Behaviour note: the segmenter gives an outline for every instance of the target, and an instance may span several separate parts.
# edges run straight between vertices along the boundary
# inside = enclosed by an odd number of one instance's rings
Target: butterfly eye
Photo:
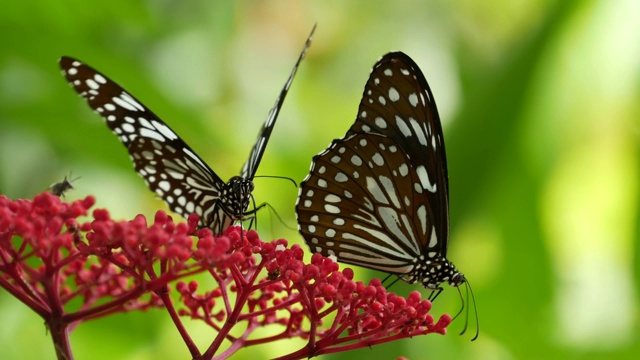
[[[138,173],[145,181],[149,188],[165,201],[173,211],[185,217],[194,212],[200,216],[199,227],[209,227],[214,233],[219,234],[236,221],[245,219],[250,200],[254,177],[280,110],[298,67],[311,41],[312,31],[302,52],[263,127],[237,182],[233,179],[226,183],[162,120],[144,105],[115,82],[91,67],[75,59],[68,57],[62,57],[59,62],[64,76],[75,91],[86,100],[90,107],[104,119],[107,125],[127,149]],[[226,186],[232,182],[238,186]],[[223,191],[230,187],[232,191]]]

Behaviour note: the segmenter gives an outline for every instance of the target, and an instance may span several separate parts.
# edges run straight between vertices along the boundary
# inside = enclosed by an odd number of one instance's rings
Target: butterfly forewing
[[[173,211],[186,217],[192,213],[197,213],[200,217],[199,227],[208,227],[219,234],[236,221],[246,219],[253,215],[253,211],[248,211],[253,185],[252,181],[275,123],[276,119],[298,67],[311,41],[312,31],[298,60],[264,126],[239,176],[233,177],[226,183],[167,125],[145,106],[112,80],[80,61],[67,57],[61,57],[60,64],[64,76],[71,85],[105,121],[111,130],[120,140],[129,152],[137,172],[143,177],[149,188],[164,200]]]
[[[265,150],[268,141],[276,121],[278,115],[283,104],[289,89],[297,72],[297,70],[311,43],[316,26],[314,25],[301,53],[275,103],[274,107],[270,110],[265,123],[258,136],[258,138],[255,144],[251,150],[249,158],[245,163],[241,171],[241,177],[244,179],[253,179]]]
[[[422,186],[418,175],[409,164],[406,153],[390,139],[376,134],[357,134],[335,142],[324,152],[314,157],[311,172],[302,184],[297,207],[300,230],[312,249],[327,256],[334,255],[339,261],[368,267],[399,275],[405,275],[412,272],[415,266],[414,261],[423,251],[422,239],[432,236],[434,226],[427,214],[431,211],[423,195],[426,190]]]
[[[116,83],[96,70],[77,60],[67,57],[61,57],[60,64],[64,75],[69,83],[105,121],[108,126],[128,150],[137,172],[143,177],[149,188],[164,200],[172,210],[184,216],[194,212],[201,216],[200,226],[207,226],[213,220],[209,214],[212,210],[210,204],[215,203],[220,196],[224,183],[170,127],[139,101]]]
[[[436,225],[436,231],[442,251],[446,254],[449,227],[448,218],[448,178],[445,149],[441,126],[433,94],[422,72],[412,59],[400,52],[392,52],[382,57],[375,65],[366,84],[356,120],[347,133],[347,136],[357,133],[377,133],[392,139],[409,157],[409,162],[415,170],[427,192],[425,193],[432,210],[429,215]]]
[[[213,230],[224,230],[218,225],[224,220],[225,214],[217,212],[218,204],[223,201],[221,194],[224,184],[212,177],[212,173],[204,163],[188,148],[175,148],[170,144],[163,143],[156,140],[144,137],[138,137],[131,143],[129,150],[135,169],[144,179],[148,187],[164,200],[173,211],[185,217],[192,213],[196,213],[200,215],[199,227],[209,227]],[[218,184],[221,188],[212,190],[212,184]]]

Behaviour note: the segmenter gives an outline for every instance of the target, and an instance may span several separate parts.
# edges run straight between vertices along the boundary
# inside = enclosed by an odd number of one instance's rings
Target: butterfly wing
[[[423,194],[428,191],[420,181],[420,177],[410,165],[407,154],[392,140],[378,134],[361,133],[333,142],[328,149],[313,158],[310,174],[302,183],[296,208],[301,232],[312,251],[321,253],[326,256],[335,255],[338,261],[359,265],[403,276],[413,273],[416,263],[423,251],[422,239],[431,239],[428,245],[431,251],[437,251],[437,242],[433,220],[428,213],[433,211]]]
[[[107,125],[128,150],[137,172],[145,181],[150,189],[163,199],[173,211],[185,216],[195,211],[200,217],[200,226],[208,226],[213,219],[211,213],[213,209],[210,205],[215,203],[220,198],[224,183],[169,126],[144,105],[116,83],[90,66],[70,57],[62,57],[59,62],[64,76],[77,93],[86,100],[90,107],[104,119]]]
[[[430,205],[429,224],[434,222],[441,254],[446,256],[449,233],[449,195],[448,174],[443,133],[434,97],[430,88],[420,68],[410,57],[401,52],[392,52],[383,56],[374,66],[365,87],[358,111],[357,119],[347,133],[347,136],[359,133],[369,133],[380,134],[393,140],[408,156],[409,162],[418,175],[422,186],[427,190],[424,195]],[[427,245],[428,239],[424,239],[424,245]]]
[[[274,106],[269,113],[266,121],[258,136],[257,140],[251,151],[248,159],[245,163],[241,171],[241,177],[247,180],[251,180],[254,178],[256,171],[266,148],[267,143],[272,132],[278,115],[283,104],[286,96],[298,69],[299,65],[304,57],[311,43],[316,26],[314,25],[310,34],[298,59],[276,101]]]

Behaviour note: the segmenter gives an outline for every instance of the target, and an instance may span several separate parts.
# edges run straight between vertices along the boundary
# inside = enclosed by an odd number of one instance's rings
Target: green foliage
[[[392,49],[406,52],[419,64],[432,87],[443,119],[449,164],[452,226],[449,258],[467,276],[475,291],[481,325],[480,339],[470,344],[471,335],[457,336],[464,324],[464,314],[453,323],[446,337],[419,338],[326,358],[339,359],[366,356],[387,359],[403,355],[413,359],[601,359],[631,358],[640,354],[638,310],[638,210],[640,87],[640,27],[637,22],[638,6],[634,1],[519,1],[350,2],[248,1],[135,2],[122,0],[99,3],[76,1],[50,2],[6,2],[0,15],[0,191],[11,198],[31,197],[70,173],[80,176],[67,200],[96,194],[99,207],[108,207],[116,218],[151,213],[162,206],[133,170],[125,150],[97,116],[93,115],[60,76],[56,60],[63,55],[76,56],[119,82],[176,130],[224,180],[238,173],[314,22],[319,23],[313,42],[287,98],[257,175],[288,176],[299,182],[307,174],[311,157],[346,132],[354,119],[364,83],[375,60]],[[71,338],[79,359],[88,358],[164,359],[186,356],[175,330],[158,314],[134,314],[81,326]],[[53,358],[54,351],[40,320],[0,290],[0,345],[5,359]],[[256,199],[269,202],[288,226],[296,226],[293,211],[297,190],[286,181],[256,178]],[[283,237],[303,241],[265,209],[258,224],[263,239]],[[435,313],[458,311],[461,301],[455,290],[449,289],[434,304]],[[275,357],[280,353],[275,345],[239,353],[247,358]],[[405,295],[413,288],[399,283],[393,289]],[[205,344],[213,336],[204,329],[200,341]],[[362,278],[385,275],[359,272]]]

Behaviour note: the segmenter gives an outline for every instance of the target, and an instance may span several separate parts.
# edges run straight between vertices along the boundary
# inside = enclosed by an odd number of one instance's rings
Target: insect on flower
[[[254,185],[252,181],[257,170],[281,107],[301,61],[311,43],[314,27],[299,57],[264,125],[239,176],[234,176],[226,183],[162,120],[144,105],[116,83],[90,66],[70,57],[62,57],[59,62],[63,75],[76,92],[86,100],[91,108],[103,118],[108,126],[127,149],[138,173],[145,181],[148,187],[164,200],[173,211],[185,217],[192,213],[197,213],[200,217],[199,227],[208,227],[216,234],[220,234],[233,223],[251,218],[260,206],[252,210],[248,210]]]

